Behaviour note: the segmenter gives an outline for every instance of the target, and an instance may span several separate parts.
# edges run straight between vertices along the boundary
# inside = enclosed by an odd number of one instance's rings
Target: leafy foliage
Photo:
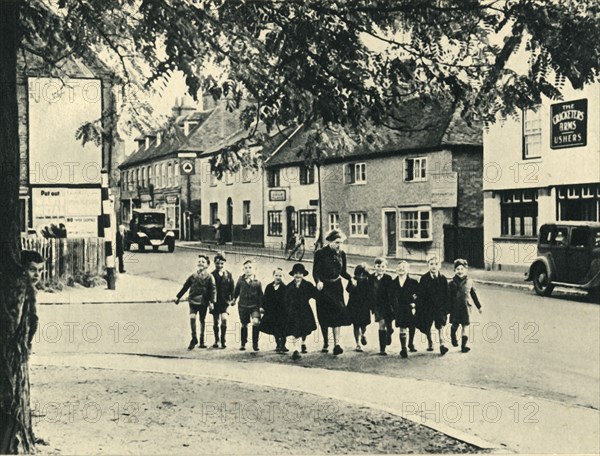
[[[175,0],[31,0],[22,8],[23,47],[42,57],[55,72],[65,57],[97,55],[135,97],[124,97],[120,113],[126,112],[126,126],[138,128],[147,110],[142,97],[144,90],[159,90],[176,70],[183,72],[190,94],[196,97],[201,89],[217,99],[224,97],[237,109],[243,97],[254,100],[254,105],[243,108],[240,115],[250,134],[260,133],[259,122],[267,132],[302,123],[316,130],[306,148],[309,161],[317,152],[332,153],[356,136],[366,137],[370,125],[378,124],[401,130],[411,123],[394,115],[397,103],[416,96],[460,106],[466,121],[491,121],[499,111],[506,116],[518,108],[529,107],[539,102],[542,96],[558,98],[567,78],[575,88],[597,80],[600,52],[599,3],[589,0],[542,1],[538,0]],[[213,161],[216,167],[238,166],[246,146],[238,144]],[[511,63],[521,54],[529,58],[527,69],[518,72]],[[88,126],[77,133],[83,140],[99,139]]]

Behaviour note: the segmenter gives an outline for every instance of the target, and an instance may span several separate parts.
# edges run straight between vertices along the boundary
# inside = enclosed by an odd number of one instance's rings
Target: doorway
[[[387,211],[384,213],[385,219],[386,249],[386,254],[389,256],[396,256],[397,250],[397,222],[396,224],[397,215],[396,211]]]

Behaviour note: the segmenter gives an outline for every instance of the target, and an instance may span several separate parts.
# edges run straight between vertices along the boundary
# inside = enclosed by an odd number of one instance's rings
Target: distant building
[[[378,130],[382,144],[375,146],[360,144],[335,156],[324,157],[319,169],[307,168],[300,157],[307,138],[304,129],[296,130],[284,144],[276,144],[264,150],[265,154],[274,153],[267,163],[267,173],[279,173],[279,186],[266,189],[279,198],[286,198],[285,202],[264,202],[273,220],[281,221],[270,231],[287,233],[294,228],[309,236],[319,224],[319,203],[323,219],[323,230],[340,229],[347,235],[346,252],[357,254],[419,260],[435,255],[442,259],[451,260],[458,256],[467,257],[472,264],[483,266],[482,128],[468,126],[460,117],[459,113],[435,104],[423,105],[418,99],[400,105],[398,112],[400,118],[406,119],[405,131],[393,131],[381,126]],[[296,169],[297,180],[281,178]],[[322,200],[318,201],[319,174]]]
[[[496,269],[510,269],[523,270],[528,267],[536,256],[536,238],[541,224],[554,221],[600,221],[600,141],[599,96],[600,84],[589,85],[582,90],[575,90],[568,84],[562,92],[563,100],[557,101],[544,98],[542,104],[535,109],[520,112],[513,118],[498,119],[484,134],[484,203],[485,221],[484,230],[486,267]]]
[[[187,105],[182,101],[176,101],[173,111],[173,122],[170,128],[141,135],[136,140],[138,148],[118,166],[121,174],[120,220],[124,223],[129,222],[133,208],[153,208],[165,210],[166,216],[166,227],[175,232],[177,237],[192,240],[199,238],[201,173],[196,169],[197,155],[201,148],[201,137],[197,132],[213,111],[196,111],[195,107]]]

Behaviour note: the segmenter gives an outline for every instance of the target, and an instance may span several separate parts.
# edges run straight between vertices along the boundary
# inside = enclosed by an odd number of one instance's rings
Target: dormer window
[[[145,139],[145,149],[147,150],[150,146],[150,139],[151,139],[148,135]]]

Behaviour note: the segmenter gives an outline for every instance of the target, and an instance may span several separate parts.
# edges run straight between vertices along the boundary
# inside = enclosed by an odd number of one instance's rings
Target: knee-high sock
[[[328,346],[329,345],[328,334],[328,327],[324,326],[321,326],[321,331],[323,339],[323,344],[324,346]]]
[[[402,332],[401,331],[399,338],[400,336],[400,341],[402,350],[406,351],[406,333]]]
[[[191,335],[193,339],[197,339],[197,330],[196,319],[195,317],[190,319]]]
[[[221,344],[224,345],[226,341],[226,337],[227,325],[224,321],[221,325]]]
[[[253,346],[258,346],[260,331],[258,326],[252,326],[252,338]]]
[[[248,339],[248,328],[245,326],[244,325],[241,329],[241,344],[244,345],[247,343]]]
[[[216,345],[219,341],[219,329],[218,320],[215,320],[213,324],[213,331],[215,342]]]
[[[409,342],[408,342],[410,346],[414,345],[414,341],[415,331],[416,333],[415,327],[410,327],[409,330]]]
[[[384,330],[379,330],[379,338],[380,352],[385,352],[387,344],[387,330],[383,329]]]

